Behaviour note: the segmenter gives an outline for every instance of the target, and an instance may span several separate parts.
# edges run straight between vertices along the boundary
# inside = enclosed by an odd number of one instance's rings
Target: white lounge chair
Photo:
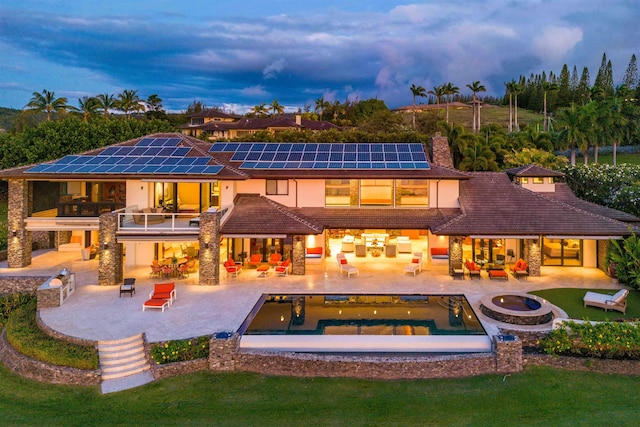
[[[621,313],[626,314],[627,298],[629,291],[625,289],[623,289],[612,295],[593,292],[587,292],[583,298],[584,303],[584,307],[591,306],[602,308],[607,312],[609,309],[623,312]]]

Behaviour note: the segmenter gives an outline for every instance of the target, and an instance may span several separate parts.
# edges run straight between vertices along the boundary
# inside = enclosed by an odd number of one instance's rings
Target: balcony
[[[118,227],[116,232],[118,236],[169,236],[173,235],[180,236],[198,236],[200,230],[198,213],[140,212],[137,206],[128,206],[118,210]]]
[[[125,207],[125,203],[109,201],[97,202],[92,202],[81,199],[77,199],[72,201],[58,202],[57,215],[59,217],[99,217],[101,214],[111,212]]]

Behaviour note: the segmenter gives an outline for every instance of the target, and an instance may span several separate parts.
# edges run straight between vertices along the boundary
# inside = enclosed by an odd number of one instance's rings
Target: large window
[[[428,206],[428,180],[418,179],[400,179],[396,181],[396,206]]]
[[[357,206],[358,202],[357,185],[352,185],[352,180],[346,179],[328,179],[325,183],[325,202],[326,206]]]
[[[360,183],[360,202],[361,206],[393,206],[393,180],[389,179],[363,179]]]
[[[288,195],[289,192],[288,187],[288,180],[274,180],[266,179],[266,195]]]

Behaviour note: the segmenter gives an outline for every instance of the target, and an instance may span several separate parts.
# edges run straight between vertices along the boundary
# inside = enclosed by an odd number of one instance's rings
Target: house
[[[339,129],[339,127],[329,122],[304,119],[298,114],[294,115],[284,114],[271,117],[245,117],[223,113],[216,110],[207,110],[190,116],[190,123],[183,125],[182,129],[184,134],[200,138],[204,134],[210,140],[233,139],[245,137],[260,131],[267,131],[272,134],[292,129],[303,130],[309,130],[313,132],[331,129]]]
[[[99,285],[117,284],[128,267],[150,265],[154,260],[199,256],[199,283],[206,286],[219,283],[222,262],[230,258],[241,261],[255,254],[265,264],[274,253],[292,261],[291,274],[304,275],[307,265],[329,259],[329,248],[353,252],[364,265],[391,257],[409,257],[418,251],[435,262],[448,263],[450,269],[468,259],[484,265],[525,259],[534,277],[547,265],[602,269],[608,241],[637,231],[637,217],[577,199],[562,180],[563,174],[535,166],[492,172],[467,173],[452,168],[446,137],[434,136],[430,148],[416,143],[208,143],[186,135],[160,133],[48,162],[0,171],[0,178],[9,180],[8,234],[8,267],[29,266],[33,246],[57,248],[77,240],[80,247],[99,246]]]

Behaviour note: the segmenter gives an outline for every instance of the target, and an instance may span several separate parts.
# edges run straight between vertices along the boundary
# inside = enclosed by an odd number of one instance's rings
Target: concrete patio
[[[415,276],[404,273],[403,268],[410,260],[410,254],[380,259],[347,257],[351,263],[359,268],[361,274],[348,277],[340,272],[333,257],[320,264],[308,264],[306,276],[275,276],[272,272],[265,278],[259,278],[255,269],[245,268],[238,277],[227,277],[225,270],[221,268],[221,283],[217,286],[199,286],[197,273],[181,279],[161,279],[149,277],[149,266],[125,270],[124,277],[136,277],[136,294],[132,296],[124,295],[120,299],[118,286],[97,286],[98,260],[82,261],[80,253],[48,251],[35,251],[31,267],[8,269],[6,261],[0,263],[0,277],[21,276],[50,276],[65,267],[76,274],[77,291],[60,307],[41,309],[41,317],[48,326],[64,334],[94,340],[113,340],[144,332],[148,341],[152,342],[236,331],[263,293],[291,294],[298,293],[414,294],[464,294],[489,334],[496,334],[500,326],[516,329],[514,325],[502,324],[481,314],[478,306],[482,295],[499,291],[522,292],[559,287],[617,289],[621,286],[614,283],[601,271],[595,268],[543,267],[541,276],[518,281],[510,275],[509,280],[490,280],[484,271],[481,280],[455,280],[447,274],[447,261],[432,261],[425,259],[423,271]],[[142,304],[148,297],[154,283],[176,281],[177,299],[165,313],[158,310],[142,311]],[[549,328],[544,325],[518,328],[532,330]]]

